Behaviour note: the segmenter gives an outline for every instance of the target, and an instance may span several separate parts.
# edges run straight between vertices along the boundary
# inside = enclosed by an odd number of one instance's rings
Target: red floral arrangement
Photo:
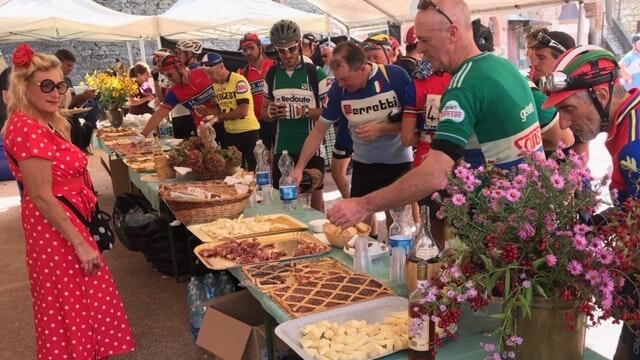
[[[15,51],[12,58],[12,62],[14,66],[19,67],[26,67],[30,65],[33,57],[35,53],[31,47],[28,44],[24,43],[18,46]]]

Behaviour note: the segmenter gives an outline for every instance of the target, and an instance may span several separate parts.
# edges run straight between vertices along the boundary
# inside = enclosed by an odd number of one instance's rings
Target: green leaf
[[[488,316],[491,318],[502,319],[506,317],[506,314],[502,313],[495,313],[497,314],[492,314]]]
[[[529,301],[527,299],[527,292],[530,292],[531,288],[525,290],[528,290],[526,291],[525,292],[525,296],[524,296],[521,294],[520,293],[518,297],[521,299],[522,307],[524,310],[525,316],[529,318],[531,317],[531,305]]]
[[[546,259],[543,257],[538,259],[533,262],[533,269],[536,269],[541,266],[544,262],[545,264]]]
[[[483,261],[487,270],[490,272],[494,270],[495,267],[494,266],[492,262],[486,255],[480,254],[479,255],[480,257]]]
[[[508,267],[505,271],[504,297],[506,299],[508,299],[510,294],[510,285],[511,287],[510,280],[510,270]]]
[[[533,291],[532,287],[530,287],[526,289],[525,294],[525,299],[526,303],[530,306],[532,303]]]
[[[502,274],[503,270],[498,270],[491,276],[485,286],[488,291],[490,291],[494,288],[496,283],[498,279]]]
[[[541,286],[537,284],[535,284],[536,289],[539,294],[545,298],[547,298],[547,296],[545,292]]]

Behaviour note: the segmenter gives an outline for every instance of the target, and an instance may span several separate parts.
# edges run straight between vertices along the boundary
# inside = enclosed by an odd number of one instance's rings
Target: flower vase
[[[122,110],[118,109],[108,109],[106,112],[108,120],[110,121],[111,125],[115,128],[117,128],[121,126],[123,122],[123,115]]]
[[[522,344],[516,347],[516,360],[560,359],[567,360],[582,360],[585,346],[586,322],[585,315],[577,312],[575,302],[567,301],[560,299],[533,298],[530,317],[525,316],[522,310],[516,316],[514,333],[523,338]],[[571,314],[575,324],[575,330],[570,330],[567,325],[566,315],[567,311]]]

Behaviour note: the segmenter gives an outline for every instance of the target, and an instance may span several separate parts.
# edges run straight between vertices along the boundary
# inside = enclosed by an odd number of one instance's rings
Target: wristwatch
[[[310,115],[310,111],[309,106],[304,106],[303,118],[304,117],[309,117]]]

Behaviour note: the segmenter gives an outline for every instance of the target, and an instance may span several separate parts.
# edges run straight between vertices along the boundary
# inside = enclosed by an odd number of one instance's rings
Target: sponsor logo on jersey
[[[458,123],[464,120],[465,116],[465,113],[456,100],[451,100],[446,103],[440,112],[440,120],[442,121],[446,120],[450,120]]]
[[[215,98],[216,101],[218,102],[226,100],[232,100],[236,98],[236,92],[219,92],[221,93],[216,93]]]
[[[291,103],[311,103],[312,99],[308,97],[304,96],[294,95],[282,95],[276,98],[276,100],[280,102]]]
[[[534,107],[532,103],[529,103],[527,106],[522,109],[520,113],[521,119],[524,123],[527,119],[527,117],[535,111]]]
[[[257,95],[263,93],[264,87],[264,82],[261,78],[261,80],[252,82],[250,84],[251,89],[251,93],[254,95]]]
[[[204,90],[200,93],[181,103],[186,107],[191,110],[197,106],[208,102],[214,98],[214,92],[213,88],[209,86]]]
[[[384,110],[389,110],[400,106],[399,101],[395,97],[392,99],[387,98],[385,99],[380,99],[376,102],[370,105],[363,106],[359,107],[354,107],[349,104],[343,104],[343,110],[346,115],[361,115],[373,113],[378,112]]]
[[[245,92],[249,91],[249,87],[246,81],[238,81],[236,85],[236,93],[242,94],[243,93],[247,93]]]
[[[541,131],[539,126],[536,127],[515,140],[514,143],[518,150],[533,151],[538,149],[542,143]]]

